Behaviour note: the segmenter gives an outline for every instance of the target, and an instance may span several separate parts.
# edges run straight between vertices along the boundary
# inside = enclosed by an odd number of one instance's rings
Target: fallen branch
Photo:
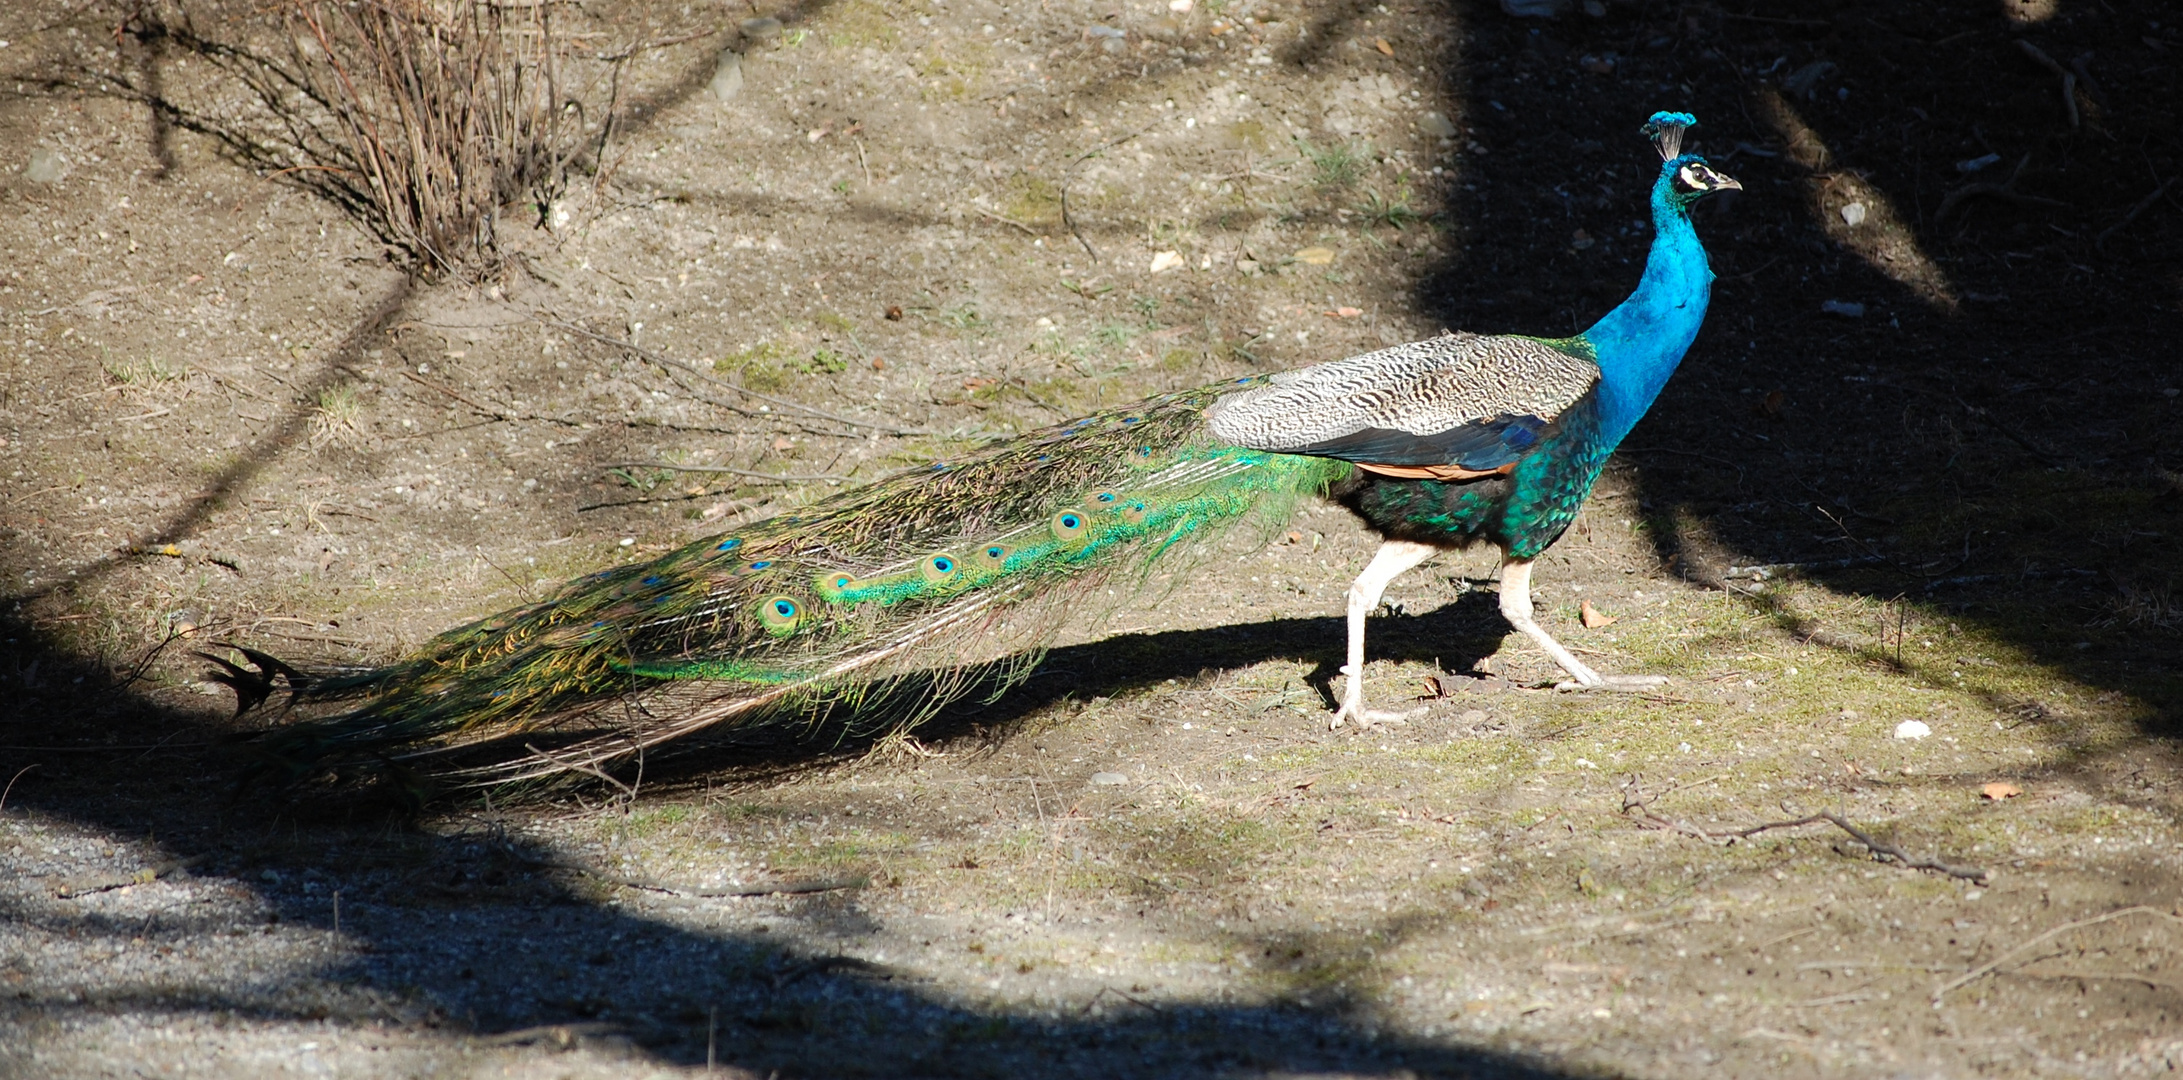
[[[1642,827],[1670,831],[1725,846],[1768,831],[1800,827],[1825,822],[1839,828],[1865,847],[1875,861],[1891,862],[1905,869],[1935,871],[1950,877],[1982,883],[1990,877],[1990,870],[1949,864],[1932,857],[1913,856],[1892,843],[1878,839],[1837,813],[1824,811],[1792,819],[1765,823],[1740,829],[1710,830],[1660,815],[1650,809],[1651,799],[1645,798],[1634,776],[1626,789],[1622,811]]]
[[[2062,924],[2039,934],[1983,964],[1935,988],[1930,998],[1937,1007],[1945,995],[1993,972],[2015,957],[2060,934],[2133,915],[2144,914],[2183,925],[2183,918],[2151,906],[2137,905]]]

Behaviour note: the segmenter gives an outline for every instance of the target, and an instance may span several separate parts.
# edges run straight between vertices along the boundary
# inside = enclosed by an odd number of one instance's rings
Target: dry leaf
[[[1324,247],[1309,247],[1295,252],[1294,257],[1297,261],[1308,265],[1321,266],[1330,265],[1335,259],[1336,254],[1332,249]]]
[[[1982,796],[1988,800],[1997,802],[2016,797],[2022,794],[2022,789],[2015,785],[2005,782],[1991,782],[1984,785],[1981,789]]]
[[[1594,629],[1607,626],[1617,621],[1617,617],[1601,613],[1588,598],[1580,605],[1580,622],[1585,628]]]
[[[1150,272],[1156,274],[1184,266],[1184,258],[1176,251],[1170,251],[1157,252],[1151,263]]]
[[[788,437],[776,437],[771,444],[772,449],[779,451],[784,451],[794,448],[794,444]]]
[[[1392,57],[1394,54],[1394,50],[1390,43],[1381,37],[1374,39],[1374,47],[1384,55]]]

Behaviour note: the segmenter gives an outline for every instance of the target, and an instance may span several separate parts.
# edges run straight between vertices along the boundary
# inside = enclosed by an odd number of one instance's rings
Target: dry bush
[[[116,39],[137,43],[134,69],[108,64],[83,67],[100,87],[146,103],[160,122],[211,137],[233,158],[267,175],[310,190],[343,208],[402,264],[425,276],[479,278],[497,274],[504,257],[496,232],[503,209],[525,203],[544,221],[575,167],[596,159],[606,137],[621,65],[633,52],[600,53],[594,43],[604,35],[575,5],[546,0],[281,0],[271,7],[221,8],[211,0],[145,0],[115,14]],[[216,75],[170,90],[163,64],[176,56],[203,59]]]

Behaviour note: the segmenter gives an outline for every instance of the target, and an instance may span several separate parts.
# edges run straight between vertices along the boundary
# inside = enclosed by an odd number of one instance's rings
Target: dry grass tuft
[[[265,176],[305,188],[339,206],[387,248],[392,260],[426,277],[480,279],[497,275],[505,260],[497,229],[503,209],[527,203],[544,223],[574,168],[596,159],[605,140],[618,67],[629,55],[574,49],[575,38],[597,37],[560,24],[581,19],[580,9],[562,4],[461,0],[286,0],[269,7],[230,13],[209,2],[132,3],[115,14],[116,36],[141,47],[136,65],[86,64],[79,70],[101,88],[148,104],[159,122],[211,137],[231,156]],[[160,61],[174,54],[207,61],[218,75],[209,86],[170,89]]]

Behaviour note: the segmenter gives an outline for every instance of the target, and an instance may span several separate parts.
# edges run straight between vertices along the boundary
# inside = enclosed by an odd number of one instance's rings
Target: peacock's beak
[[[1743,190],[1743,185],[1735,179],[1724,174],[1715,173],[1714,191],[1726,190]]]

